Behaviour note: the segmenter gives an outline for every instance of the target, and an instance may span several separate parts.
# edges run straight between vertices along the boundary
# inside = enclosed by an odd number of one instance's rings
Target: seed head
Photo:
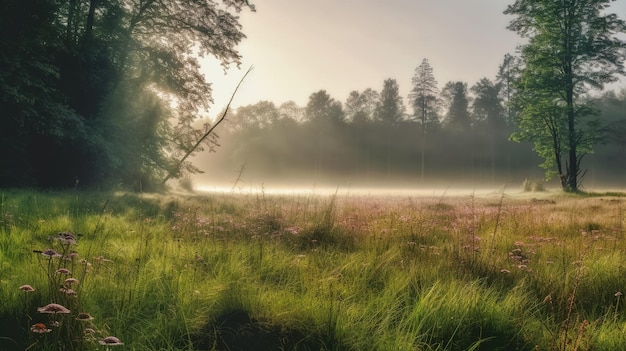
[[[77,243],[76,238],[74,234],[70,232],[62,232],[58,234],[58,235],[55,239],[60,241],[66,244],[73,244],[75,245]]]
[[[45,324],[41,323],[35,323],[37,324],[33,324],[30,329],[32,333],[42,334],[51,332],[51,329],[48,329]]]
[[[36,290],[30,285],[23,285],[19,287],[19,290],[26,292],[32,292]]]
[[[93,320],[93,317],[88,313],[86,313],[82,312],[84,313],[79,313],[76,318],[76,320],[83,321],[89,321]]]
[[[60,304],[52,303],[45,306],[37,308],[37,311],[41,313],[57,314],[59,313],[66,314],[70,313],[70,310]]]
[[[103,339],[99,340],[99,344],[103,345],[112,346],[116,346],[124,344],[116,337],[112,336],[108,336]]]
[[[65,268],[60,268],[55,271],[55,274],[59,274],[70,275],[73,273],[71,271]]]
[[[67,286],[70,286],[74,284],[78,284],[79,282],[79,280],[75,278],[68,278],[64,280],[64,284]]]
[[[42,252],[41,251],[41,256],[42,255],[49,258],[57,257],[61,257],[62,255],[58,253],[53,249],[48,249]]]

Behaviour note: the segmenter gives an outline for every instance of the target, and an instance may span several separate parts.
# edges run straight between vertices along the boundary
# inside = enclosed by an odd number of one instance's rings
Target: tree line
[[[239,175],[243,180],[264,179],[269,181],[299,179],[311,182],[341,178],[353,182],[396,180],[409,181],[416,185],[430,184],[434,181],[462,181],[495,185],[542,176],[537,166],[543,161],[533,151],[531,142],[512,142],[511,137],[517,130],[514,110],[508,106],[507,98],[515,57],[506,55],[495,79],[484,78],[470,86],[466,82],[450,81],[440,91],[432,67],[427,58],[416,68],[410,93],[405,99],[400,95],[398,82],[391,78],[384,81],[380,91],[371,88],[351,92],[343,102],[329,95],[325,89],[311,94],[305,107],[291,101],[278,105],[269,101],[261,101],[229,111],[219,133],[219,153],[203,154],[195,160],[204,169],[234,182]],[[611,91],[594,100],[593,105],[599,110],[599,117],[608,125],[605,143],[597,143],[593,174],[603,174],[602,180],[617,182],[626,169],[625,141],[615,126],[625,126],[626,91],[616,93]]]
[[[367,165],[374,164],[378,170],[404,169],[418,162],[421,180],[426,173],[451,168],[466,179],[469,168],[474,175],[490,168],[493,180],[497,169],[511,170],[523,163],[523,154],[514,152],[506,140],[531,142],[533,149],[542,160],[546,178],[557,178],[562,189],[569,192],[578,192],[588,168],[582,162],[608,142],[617,141],[617,145],[623,145],[623,134],[619,135],[614,131],[623,131],[623,117],[614,118],[600,115],[606,108],[597,99],[598,92],[625,75],[626,44],[618,35],[626,33],[626,23],[608,10],[613,0],[515,0],[503,13],[514,16],[507,27],[527,40],[519,47],[517,56],[506,55],[494,81],[484,78],[470,88],[465,82],[448,82],[439,92],[430,63],[426,59],[416,68],[408,98],[410,110],[407,114],[394,79],[386,80],[380,93],[370,90],[351,93],[342,112],[342,105],[322,91],[312,94],[305,110],[304,136],[318,136],[309,142],[317,147],[304,149],[305,160],[314,160],[316,173],[324,165],[336,170],[365,157]],[[324,138],[330,143],[343,143],[326,149],[321,145]],[[357,150],[349,157],[341,157],[347,150]],[[346,119],[351,126],[350,133],[344,131]],[[610,164],[616,172],[622,162]],[[328,137],[338,133],[338,139]]]

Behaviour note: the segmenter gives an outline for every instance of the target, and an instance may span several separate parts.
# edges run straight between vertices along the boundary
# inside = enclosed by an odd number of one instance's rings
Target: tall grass
[[[542,193],[539,199],[522,194],[499,194],[490,196],[397,198],[343,196],[304,196],[216,194],[188,196],[97,193],[15,191],[1,191],[0,212],[0,350],[252,350],[611,350],[626,349],[623,294],[626,290],[626,277],[621,259],[624,251],[624,207],[617,194],[590,197]],[[44,314],[37,310],[53,302],[69,309],[70,313]],[[41,255],[52,248],[59,256]],[[25,284],[34,287],[34,291],[19,290]],[[65,278],[79,280],[70,285]],[[75,237],[76,243],[61,239]]]

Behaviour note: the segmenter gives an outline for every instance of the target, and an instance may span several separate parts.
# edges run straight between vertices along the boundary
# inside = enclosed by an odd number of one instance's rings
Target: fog
[[[368,186],[355,187],[350,185],[337,185],[336,187],[326,186],[320,186],[313,184],[307,187],[304,183],[300,186],[267,186],[262,184],[258,185],[251,185],[240,187],[209,185],[197,185],[195,190],[200,193],[236,194],[241,195],[273,195],[296,196],[330,196],[349,197],[353,196],[362,197],[451,197],[476,195],[480,196],[497,195],[510,192],[519,192],[521,188],[509,189],[502,187],[500,189],[485,187],[476,188],[455,186],[456,187],[410,187],[384,186],[384,184],[372,184]]]
[[[458,107],[449,111],[433,112],[432,119],[420,120],[407,115],[397,94],[397,85],[390,79],[385,81],[381,94],[368,90],[352,93],[343,104],[322,90],[311,94],[307,107],[301,107],[292,102],[277,106],[273,102],[263,101],[229,111],[224,122],[217,130],[218,137],[213,152],[204,151],[195,155],[190,162],[205,173],[195,175],[192,179],[196,189],[213,191],[283,193],[398,193],[427,193],[491,191],[502,189],[521,189],[524,182],[530,180],[546,188],[559,188],[558,176],[545,183],[546,171],[556,169],[551,159],[545,160],[536,155],[533,142],[513,142],[510,137],[516,128],[514,119],[502,109],[502,102],[495,99],[492,108],[499,113],[483,114],[481,109],[467,104],[467,86],[461,83],[451,85]],[[605,138],[593,146],[593,150],[584,156],[581,165],[581,190],[626,187],[626,140],[622,128],[626,94],[608,94],[595,101],[601,123],[614,126],[605,131]],[[486,80],[481,86],[490,86]]]
[[[417,171],[412,174],[400,170],[396,173],[376,172],[363,173],[338,171],[326,173],[307,172],[301,169],[287,169],[277,166],[275,173],[267,169],[270,164],[255,168],[255,162],[242,163],[240,167],[227,167],[218,153],[202,154],[205,173],[192,176],[192,182],[195,190],[202,192],[210,192],[240,194],[320,195],[337,195],[404,196],[455,196],[460,195],[514,193],[522,191],[524,182],[528,180],[540,183],[547,190],[560,190],[559,179],[545,180],[545,171],[538,166],[518,167],[513,170],[504,168],[494,170],[496,175],[492,176],[491,170],[477,169],[472,172],[461,167],[423,179]],[[626,174],[616,165],[614,170],[593,166],[583,176],[581,191],[598,191],[610,189],[626,189]],[[541,162],[535,158],[536,166]]]

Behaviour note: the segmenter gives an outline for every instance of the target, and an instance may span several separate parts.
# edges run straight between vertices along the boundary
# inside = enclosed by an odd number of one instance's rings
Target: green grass
[[[219,194],[207,195],[146,195],[115,193],[46,192],[3,190],[0,199],[0,350],[413,350],[626,350],[626,320],[624,316],[626,285],[623,199],[615,194],[576,195],[555,193],[497,195],[404,198],[321,196],[287,196]],[[61,304],[72,311],[68,314],[42,314],[36,309],[51,303]],[[77,295],[67,295],[66,277],[56,270],[66,267],[79,282],[71,286]],[[77,244],[56,240],[61,232],[72,232],[78,239]],[[124,345],[99,345],[106,336],[118,337]],[[41,322],[50,333],[33,333],[30,327]],[[40,252],[54,248],[62,257],[47,258]],[[90,321],[75,320],[81,311],[95,317]],[[35,288],[33,293],[18,290],[25,283]]]

